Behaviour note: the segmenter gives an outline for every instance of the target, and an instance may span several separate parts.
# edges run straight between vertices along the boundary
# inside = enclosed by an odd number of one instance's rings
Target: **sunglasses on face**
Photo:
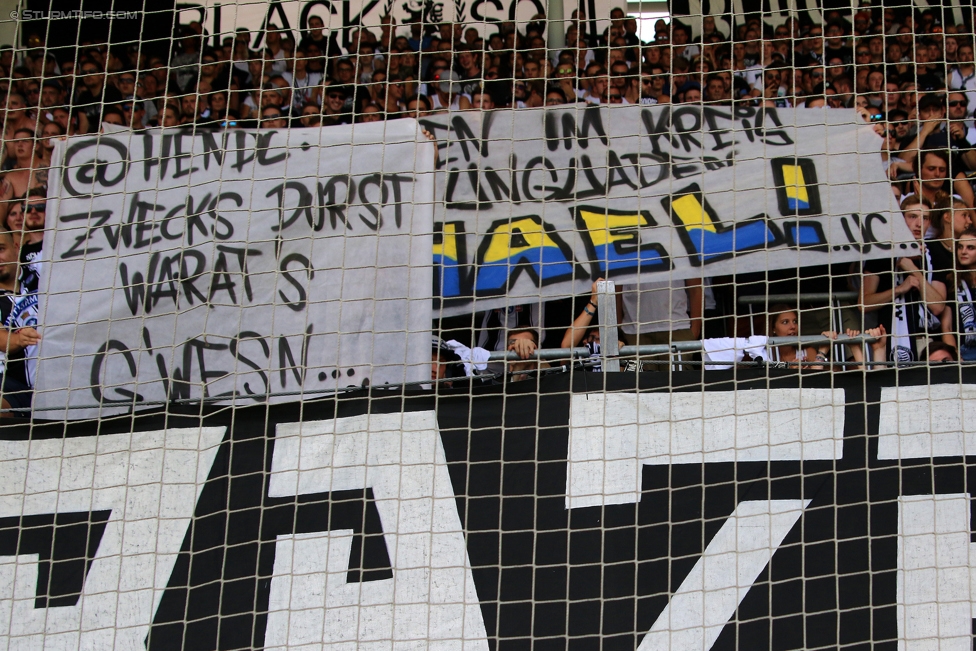
[[[281,114],[280,113],[277,113],[273,114],[267,114],[263,116],[264,121],[265,120],[273,120],[281,118]]]
[[[559,68],[561,69],[557,69],[557,73],[560,74],[569,74],[573,72],[573,68]]]
[[[330,99],[337,100],[341,99],[343,100],[345,99],[344,95],[335,93],[331,94],[329,94],[328,97]]]
[[[119,79],[120,83],[130,84],[135,82],[135,79],[131,77],[123,77]]]
[[[949,107],[957,107],[961,106],[965,107],[968,106],[968,101],[960,100],[957,100],[948,102]]]
[[[25,212],[29,213],[32,212],[42,212],[40,213],[46,212],[46,204],[32,204],[27,206]]]

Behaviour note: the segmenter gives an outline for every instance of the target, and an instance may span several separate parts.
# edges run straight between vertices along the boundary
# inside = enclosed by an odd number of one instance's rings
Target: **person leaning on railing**
[[[865,263],[861,289],[861,305],[865,312],[878,311],[880,324],[888,328],[889,344],[888,360],[906,362],[918,360],[918,352],[927,341],[930,332],[941,333],[939,318],[945,311],[946,291],[946,274],[933,269],[932,257],[925,245],[924,235],[930,224],[931,203],[926,199],[914,195],[903,200],[901,207],[907,226],[914,236],[918,247],[918,255],[892,259],[871,260]]]
[[[506,338],[507,350],[516,353],[521,361],[517,362],[506,362],[505,372],[510,381],[516,382],[529,379],[528,371],[534,371],[549,368],[550,363],[533,358],[539,347],[539,332],[532,327],[508,331]]]

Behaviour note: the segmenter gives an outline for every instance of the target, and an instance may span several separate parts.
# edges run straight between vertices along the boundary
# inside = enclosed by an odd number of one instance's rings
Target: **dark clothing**
[[[944,283],[945,280],[954,269],[954,255],[939,242],[927,242],[926,247],[929,252],[932,262],[933,271],[937,274],[941,274]],[[945,283],[950,290],[949,283]]]
[[[323,35],[320,39],[316,40],[309,35],[302,38],[297,48],[307,54],[307,47],[312,44],[317,45],[323,57],[334,57],[341,56],[342,52],[335,32],[331,32],[328,36]]]
[[[825,46],[823,58],[824,63],[827,64],[834,58],[839,58],[843,61],[845,65],[850,65],[853,61],[853,48],[849,45],[842,45],[841,47],[835,48]]]
[[[32,400],[32,389],[18,380],[5,373],[0,376],[0,393],[2,393],[2,398],[6,400],[14,410],[21,411],[30,411]]]
[[[98,131],[101,123],[102,112],[105,105],[117,104],[122,102],[123,98],[119,90],[113,86],[104,85],[100,95],[95,97],[87,88],[80,93],[75,104],[75,108],[86,114],[90,125],[94,126],[94,131]]]
[[[20,284],[23,292],[37,292],[39,284],[40,262],[42,247],[42,242],[36,243],[27,243],[22,246],[20,254]]]
[[[3,360],[3,383],[14,382],[29,389],[29,384],[26,366],[26,353],[24,349],[14,352],[9,352],[2,356]],[[12,325],[8,323],[18,304],[25,296],[13,292],[5,291],[0,295],[0,323],[9,332]]]
[[[922,314],[931,314],[926,310],[919,310],[923,306],[921,292],[917,289],[913,289],[904,295],[904,303],[889,303],[882,305],[878,312],[879,323],[885,326],[889,335],[889,349],[894,335],[893,317],[895,309],[904,306],[910,333],[913,341],[927,334],[929,330],[929,323],[922,320]],[[891,291],[895,286],[895,273],[901,273],[897,267],[898,258],[870,260],[864,264],[864,273],[878,276],[879,283],[875,293],[881,293]],[[945,283],[947,278],[946,271],[933,269],[931,280]],[[923,265],[917,260],[916,265],[921,269]]]

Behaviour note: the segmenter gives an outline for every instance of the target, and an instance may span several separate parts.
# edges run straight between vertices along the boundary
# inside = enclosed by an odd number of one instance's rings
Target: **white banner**
[[[419,381],[429,378],[432,274],[431,269],[434,149],[419,133],[415,120],[309,130],[261,131],[131,133],[69,139],[56,153],[62,173],[52,177],[43,257],[40,364],[33,406],[45,417],[88,417],[170,400],[239,396],[239,400],[265,401],[268,393],[290,393],[275,400],[296,400],[339,387]],[[103,404],[102,410],[76,407]]]
[[[200,22],[208,36],[216,35],[216,43],[211,38],[211,44],[217,46],[223,37],[232,36],[237,28],[250,30],[250,46],[255,49],[263,47],[265,42],[263,30],[271,24],[290,32],[297,42],[301,41],[311,16],[322,18],[326,35],[335,35],[343,53],[347,53],[353,31],[365,26],[379,38],[382,17],[388,15],[394,17],[394,36],[410,37],[409,23],[422,22],[429,26],[444,22],[451,22],[474,28],[485,38],[498,31],[500,21],[515,21],[522,32],[523,25],[537,15],[547,13],[548,0],[342,0],[269,0],[245,3],[221,3],[214,0],[205,0],[198,4],[180,4],[180,23]],[[581,36],[600,34],[609,26],[610,0],[564,0],[565,28],[574,10],[581,8],[587,17]]]
[[[440,141],[438,195],[444,200],[435,220],[435,273],[444,316],[586,292],[598,276],[624,282],[657,281],[842,263],[917,253],[918,247],[898,212],[880,155],[881,138],[853,110],[732,108],[686,104],[648,107],[630,106],[457,112],[419,120]]]

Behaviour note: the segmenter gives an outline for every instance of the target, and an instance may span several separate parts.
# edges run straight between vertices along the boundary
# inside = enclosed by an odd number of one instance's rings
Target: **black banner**
[[[67,448],[80,438],[128,435],[163,430],[225,428],[163,592],[156,600],[144,641],[149,649],[232,649],[265,647],[282,537],[345,531],[349,561],[337,581],[360,588],[398,581],[396,566],[408,539],[392,544],[379,476],[366,473],[363,487],[342,478],[341,446],[319,453],[333,456],[328,492],[305,492],[299,472],[296,495],[285,496],[288,473],[275,441],[305,441],[315,427],[340,431],[344,419],[368,416],[368,421],[436,411],[436,426],[490,649],[637,649],[650,631],[682,628],[659,621],[663,612],[675,622],[686,579],[701,570],[710,585],[706,549],[717,550],[730,518],[742,516],[750,504],[799,504],[796,517],[782,526],[782,539],[758,567],[755,579],[726,613],[706,598],[701,646],[714,649],[793,649],[894,644],[912,632],[911,613],[899,624],[898,603],[912,601],[911,581],[899,583],[901,536],[909,535],[898,513],[931,495],[938,510],[948,497],[969,500],[976,456],[942,456],[956,444],[938,442],[939,412],[959,411],[964,421],[976,370],[949,368],[769,376],[752,373],[673,374],[668,387],[666,374],[578,374],[479,390],[453,389],[439,395],[373,391],[335,400],[230,409],[170,408],[167,413],[120,417],[85,423],[44,423],[3,427],[0,442],[8,457],[20,442],[62,441]],[[703,456],[696,462],[690,452],[666,465],[642,452],[637,499],[615,497],[595,506],[574,506],[576,432],[582,432],[585,401],[644,400],[703,405]],[[109,544],[108,511],[25,513],[0,520],[0,554],[39,554],[36,610],[78,606],[96,572],[99,545]],[[730,461],[726,450],[707,451],[731,422],[744,429],[749,394],[769,401],[770,441],[766,453],[737,443]],[[891,439],[892,408],[918,412],[930,406],[933,425],[918,435],[933,434],[941,447],[926,458],[914,457],[905,434]],[[605,439],[629,435],[605,406]],[[779,436],[802,441],[801,455],[775,448]],[[823,419],[806,417],[807,402],[822,399]],[[640,422],[641,432],[684,425],[674,422]],[[709,415],[708,405],[735,404],[734,414]],[[816,438],[832,424],[842,427],[842,437]],[[784,397],[796,396],[804,408],[792,409]],[[413,434],[394,432],[407,446]],[[902,430],[913,427],[899,410]],[[717,615],[724,624],[708,632]]]

